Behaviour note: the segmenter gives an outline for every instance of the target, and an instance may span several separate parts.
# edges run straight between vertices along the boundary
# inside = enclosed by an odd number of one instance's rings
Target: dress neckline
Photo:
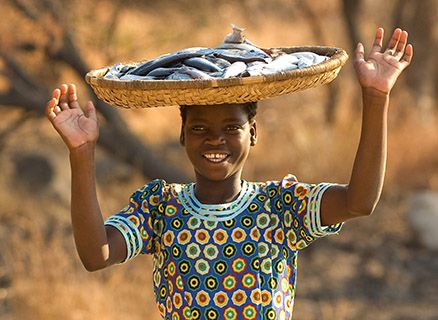
[[[248,182],[243,179],[241,189],[237,198],[229,203],[217,204],[203,204],[196,198],[195,191],[195,183],[184,184],[178,193],[178,197],[185,210],[194,216],[201,219],[211,221],[226,221],[234,218],[247,208],[257,194],[258,188],[257,184]]]

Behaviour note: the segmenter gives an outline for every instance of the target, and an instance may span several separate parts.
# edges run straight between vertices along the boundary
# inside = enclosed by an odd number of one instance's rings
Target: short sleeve
[[[279,183],[279,196],[277,200],[276,208],[281,209],[279,213],[281,218],[289,247],[295,250],[299,250],[304,248],[317,239],[332,234],[337,234],[340,230],[343,224],[342,223],[334,225],[322,226],[320,213],[321,201],[325,191],[334,184],[330,183],[310,184],[298,182],[295,176],[289,174]]]
[[[141,253],[154,253],[154,238],[158,237],[154,230],[157,220],[157,207],[163,197],[163,189],[164,181],[160,180],[154,180],[136,191],[131,196],[129,200],[129,204],[121,211],[111,216],[105,221],[105,225],[114,227],[121,233],[125,240],[127,251],[127,255],[125,259],[122,263],[132,259]]]

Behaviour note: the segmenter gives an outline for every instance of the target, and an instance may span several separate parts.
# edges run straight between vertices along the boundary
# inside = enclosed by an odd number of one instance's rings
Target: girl
[[[132,194],[128,206],[104,222],[96,195],[94,167],[94,154],[98,131],[96,112],[92,103],[88,102],[84,113],[78,104],[75,86],[71,84],[55,89],[47,107],[47,116],[69,149],[72,174],[71,214],[75,240],[79,255],[86,269],[92,271],[127,261],[142,253],[154,254],[154,268],[153,277],[156,301],[161,314],[166,319],[291,319],[295,289],[297,253],[317,238],[339,231],[343,222],[356,217],[370,215],[375,207],[382,189],[386,158],[386,131],[389,94],[398,77],[411,61],[413,54],[413,47],[407,44],[407,32],[396,28],[386,48],[382,53],[383,28],[378,28],[373,46],[366,61],[363,46],[359,43],[355,52],[354,63],[363,98],[363,113],[361,137],[349,185],[299,183],[292,174],[280,180],[261,183],[248,182],[240,177],[251,147],[257,143],[256,108],[254,103],[211,106],[181,106],[182,124],[180,140],[195,170],[196,182],[189,184],[177,184],[155,179]]]

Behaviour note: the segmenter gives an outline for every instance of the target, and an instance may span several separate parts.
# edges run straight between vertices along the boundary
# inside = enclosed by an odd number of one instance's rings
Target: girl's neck
[[[231,202],[237,198],[240,192],[241,188],[241,181],[240,174],[237,174],[224,180],[216,181],[206,179],[197,175],[196,179],[195,192],[195,196],[201,203],[206,204],[218,204],[227,203]]]

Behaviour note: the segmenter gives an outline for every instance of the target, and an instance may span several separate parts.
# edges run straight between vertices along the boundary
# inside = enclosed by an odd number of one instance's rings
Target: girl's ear
[[[185,140],[184,129],[184,125],[181,126],[180,135],[180,143],[183,147],[185,144]]]
[[[251,146],[255,146],[257,141],[257,133],[256,122],[255,120],[251,120],[250,125],[250,136],[251,134],[250,140],[250,144]]]

